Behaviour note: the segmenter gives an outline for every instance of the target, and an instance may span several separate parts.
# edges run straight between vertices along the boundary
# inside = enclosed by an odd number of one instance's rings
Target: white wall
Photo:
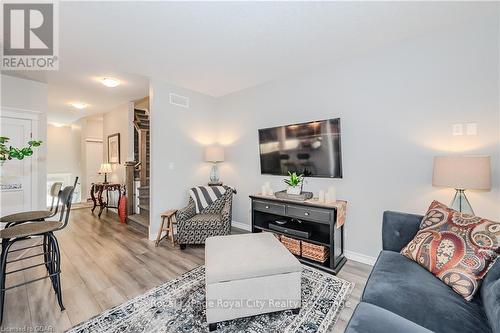
[[[47,173],[50,174],[64,173],[71,174],[71,178],[81,175],[81,131],[76,125],[59,126],[59,127],[49,123],[47,127]]]
[[[125,161],[134,161],[133,148],[133,102],[129,102],[118,106],[103,114],[103,130],[102,134],[103,142],[103,160],[107,162],[108,160],[108,149],[107,144],[108,136],[116,133],[120,133],[120,164],[113,164],[113,172],[108,177],[108,181],[124,184],[125,182]]]
[[[150,132],[151,146],[150,175],[151,179],[150,190],[150,239],[155,239],[159,226],[161,212],[171,208],[179,208],[185,206],[188,200],[188,189],[194,185],[207,183],[210,169],[209,165],[203,162],[203,147],[215,141],[214,131],[218,128],[215,117],[216,100],[211,97],[167,84],[153,78],[150,82]],[[190,98],[190,105],[189,109],[169,104],[169,92],[171,92]]]
[[[349,201],[345,238],[347,251],[375,257],[381,248],[381,219],[384,210],[424,213],[433,198],[448,203],[452,200],[453,190],[432,188],[431,181],[433,156],[455,152],[467,154],[486,154],[492,156],[493,188],[491,192],[468,192],[470,202],[478,215],[500,221],[499,114],[498,52],[499,42],[498,21],[483,21],[425,35],[339,63],[235,93],[219,99],[218,141],[226,146],[226,161],[220,165],[223,182],[237,187],[233,211],[233,220],[246,224],[250,224],[250,205],[249,194],[259,192],[262,183],[270,180],[275,190],[283,188],[282,177],[260,175],[257,129],[273,126],[337,117],[341,117],[344,179],[309,179],[305,189],[316,193],[332,184],[338,188],[338,197]],[[473,122],[478,124],[479,136],[451,137],[451,125],[456,122]]]
[[[47,146],[47,136],[46,129],[48,105],[48,93],[47,84],[18,78],[6,75],[1,75],[1,103],[2,109],[6,108],[10,108],[25,114],[28,118],[35,113],[38,117],[36,129],[37,133],[35,139],[43,141],[43,144],[35,150],[33,157],[37,160],[37,202],[34,203],[34,209],[41,209],[46,207],[46,199],[45,195],[46,189],[46,168]]]
[[[86,141],[103,140],[103,117],[100,115],[95,115],[82,118],[71,125],[72,129],[76,136],[80,135],[80,156],[79,154],[80,162],[80,168],[79,181],[81,185],[81,189],[82,193],[81,198],[83,202],[90,197],[90,185],[87,179],[87,159],[86,161],[87,153],[87,145]]]

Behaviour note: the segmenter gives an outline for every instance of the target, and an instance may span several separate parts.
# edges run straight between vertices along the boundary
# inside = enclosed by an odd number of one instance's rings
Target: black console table
[[[297,256],[298,260],[305,264],[334,274],[338,273],[347,260],[344,255],[344,226],[337,227],[336,223],[337,219],[337,209],[334,205],[330,205],[309,200],[302,202],[277,198],[273,196],[251,195],[252,207],[252,232],[260,232],[264,231],[282,235],[315,244],[324,246],[329,249],[329,257],[325,263],[318,262],[304,257]],[[297,229],[306,230],[310,233],[309,237],[303,237],[284,231],[277,231],[269,228],[269,224],[277,220],[287,220],[286,229]]]

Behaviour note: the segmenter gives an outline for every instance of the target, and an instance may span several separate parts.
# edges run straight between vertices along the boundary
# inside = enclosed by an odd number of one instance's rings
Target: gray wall
[[[153,79],[150,82],[150,137],[151,141],[150,180],[150,228],[149,233],[150,239],[155,239],[160,222],[161,213],[172,208],[180,208],[188,204],[188,189],[195,185],[207,183],[210,170],[210,164],[203,162],[204,146],[215,143],[215,131],[221,128],[216,126],[215,111],[216,100],[214,98]],[[169,104],[169,92],[188,97],[190,101],[190,108],[185,108]]]
[[[275,190],[284,188],[281,177],[260,175],[257,129],[279,125],[337,117],[342,120],[343,179],[309,179],[305,189],[316,192],[331,185],[337,186],[338,197],[349,201],[346,229],[346,250],[374,258],[381,248],[381,219],[383,210],[396,210],[423,214],[434,198],[449,204],[454,190],[431,187],[432,161],[434,155],[454,153],[491,155],[493,166],[493,188],[491,192],[469,192],[468,196],[477,214],[491,219],[500,220],[499,118],[498,53],[499,39],[498,22],[493,19],[449,28],[445,31],[432,32],[401,43],[332,65],[318,68],[311,72],[285,78],[223,97],[218,100],[219,123],[218,128],[218,141],[226,146],[226,161],[220,165],[223,182],[237,187],[233,216],[234,221],[250,224],[250,207],[249,194],[259,192],[262,183],[270,181]],[[451,125],[456,122],[478,122],[479,136],[451,136]]]

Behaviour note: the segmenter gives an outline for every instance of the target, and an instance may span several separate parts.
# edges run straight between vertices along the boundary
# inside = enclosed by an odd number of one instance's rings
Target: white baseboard
[[[248,231],[251,231],[251,226],[248,224],[235,221],[232,221],[232,226],[236,228]]]
[[[344,250],[346,258],[355,261],[373,266],[375,263],[377,258],[366,255],[352,251]]]

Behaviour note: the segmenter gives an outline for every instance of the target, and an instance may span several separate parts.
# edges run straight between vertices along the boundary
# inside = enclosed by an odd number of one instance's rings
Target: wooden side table
[[[162,240],[167,237],[171,240],[173,245],[175,245],[174,232],[174,224],[176,224],[175,217],[175,215],[177,211],[177,209],[171,209],[161,214],[162,222],[159,230],[158,231],[157,237],[155,245],[157,247]],[[162,238],[161,235],[164,230],[166,233]],[[165,227],[165,220],[166,220],[167,224]]]

